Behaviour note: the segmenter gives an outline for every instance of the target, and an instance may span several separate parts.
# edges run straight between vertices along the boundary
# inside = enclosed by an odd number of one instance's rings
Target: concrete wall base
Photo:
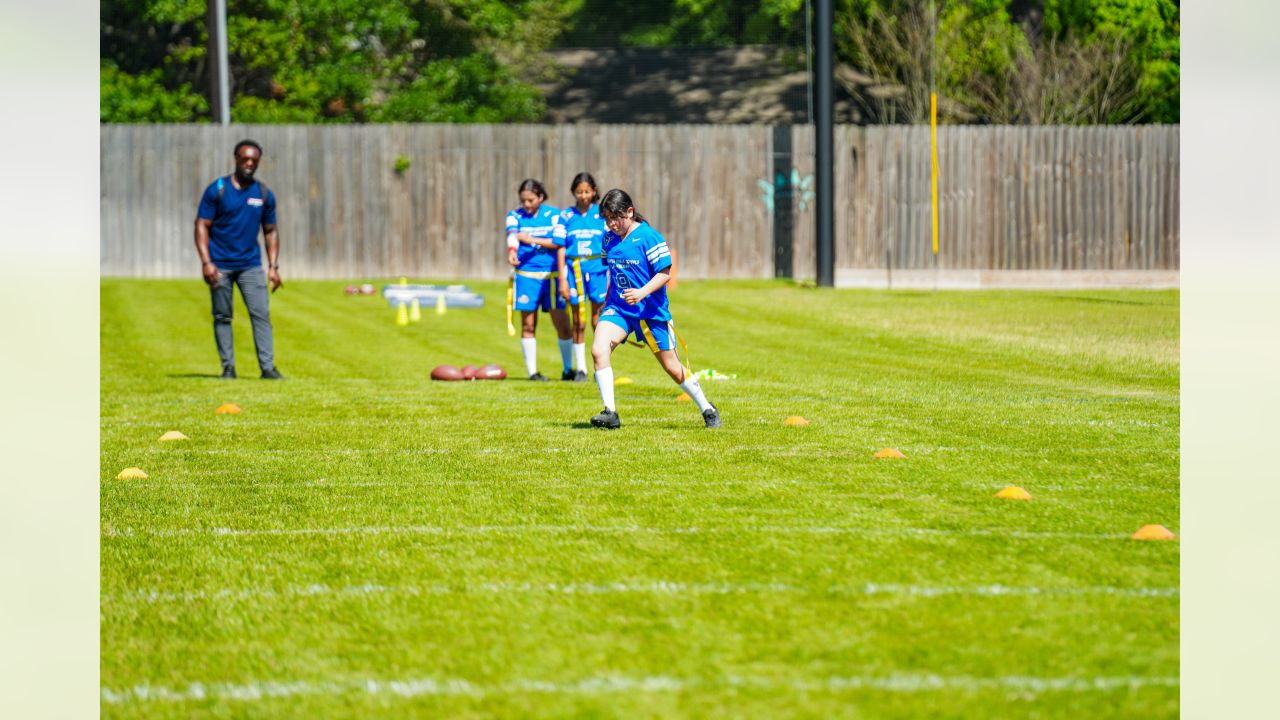
[[[925,270],[836,269],[834,279],[836,288],[983,290],[988,289],[1021,289],[1044,290],[1127,288],[1156,289],[1175,289],[1179,287],[1179,271],[1089,270],[1035,271],[941,269],[937,271]]]

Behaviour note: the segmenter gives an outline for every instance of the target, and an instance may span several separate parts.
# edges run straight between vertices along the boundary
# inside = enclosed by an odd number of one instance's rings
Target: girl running
[[[604,261],[610,274],[606,302],[595,332],[592,349],[597,381],[604,407],[603,411],[591,418],[592,426],[617,429],[621,424],[614,401],[613,373],[610,363],[611,352],[632,333],[649,346],[666,372],[697,404],[707,428],[719,428],[721,424],[719,412],[706,398],[697,380],[680,361],[675,352],[676,336],[664,286],[670,280],[671,256],[665,240],[636,210],[630,196],[620,188],[608,191],[599,204],[608,231],[603,237]]]
[[[602,255],[602,239],[605,229],[598,205],[598,191],[596,182],[590,173],[582,172],[574,177],[570,187],[577,203],[561,212],[561,224],[565,226],[566,242],[563,252],[558,255],[559,295],[571,305],[573,352],[576,370],[571,380],[585,382],[588,378],[585,369],[585,322],[583,317],[584,295],[591,300],[591,328],[596,329],[605,296],[607,281]]]
[[[536,337],[537,314],[539,309],[550,312],[558,335],[562,358],[566,370],[571,370],[572,348],[568,318],[561,304],[559,309],[554,295],[553,275],[556,270],[557,255],[564,241],[564,229],[560,222],[559,209],[546,204],[546,191],[541,181],[526,178],[518,187],[520,206],[506,215],[507,261],[515,268],[508,292],[508,323],[512,306],[521,312],[521,347],[529,379],[535,381],[545,381],[549,379],[537,371]]]

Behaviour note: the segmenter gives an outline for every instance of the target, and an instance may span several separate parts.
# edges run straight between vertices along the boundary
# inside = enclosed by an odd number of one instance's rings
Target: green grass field
[[[724,428],[710,432],[647,351],[624,346],[615,353],[616,374],[636,381],[617,390],[623,429],[611,432],[586,426],[601,404],[594,384],[524,382],[518,342],[505,334],[502,284],[471,283],[490,303],[400,328],[381,297],[345,297],[340,282],[291,282],[272,300],[281,383],[258,380],[247,316],[236,299],[238,382],[219,381],[206,292],[201,282],[105,280],[101,284],[101,687],[105,717],[1176,717],[1179,709],[1179,545],[1128,539],[1144,523],[1179,529],[1179,296],[1177,292],[936,293],[814,290],[769,282],[684,282],[673,294],[673,310],[698,367],[738,375],[703,387],[723,412]],[[495,361],[514,376],[503,382],[431,383],[432,366]],[[560,358],[546,317],[539,328],[540,370],[558,376]],[[994,500],[993,494],[1010,483],[1028,489],[1032,502]],[[115,480],[129,466],[141,467],[149,480]],[[899,448],[906,460],[872,459],[885,447]],[[167,430],[181,430],[190,442],[158,443]],[[241,415],[214,415],[224,401],[241,405]],[[808,418],[808,428],[782,425],[790,414]]]

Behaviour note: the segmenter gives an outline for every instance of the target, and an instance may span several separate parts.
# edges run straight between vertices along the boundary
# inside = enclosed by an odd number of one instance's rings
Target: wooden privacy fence
[[[683,278],[814,277],[813,132],[808,126],[576,125],[554,126],[414,125],[315,126],[107,125],[101,128],[101,273],[120,276],[196,277],[199,270],[192,243],[192,225],[200,193],[215,176],[232,171],[232,146],[248,136],[266,149],[259,176],[278,196],[283,270],[287,277],[363,278],[400,276],[485,279],[506,276],[502,217],[517,204],[516,186],[525,176],[542,179],[555,206],[572,203],[568,182],[580,170],[592,171],[602,190],[622,186],[677,250]],[[939,127],[940,268],[994,270],[1176,270],[1178,266],[1178,126],[1012,127]],[[836,267],[841,268],[932,268],[928,128],[898,126],[836,128]]]

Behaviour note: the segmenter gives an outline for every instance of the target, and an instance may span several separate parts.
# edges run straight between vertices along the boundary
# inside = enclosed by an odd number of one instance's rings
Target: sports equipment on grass
[[[447,364],[443,364],[435,367],[431,372],[430,376],[432,380],[451,381],[459,381],[465,379],[463,371],[455,366]]]
[[[480,369],[474,365],[469,364],[462,367],[461,369],[464,379],[469,380],[475,379]]]
[[[484,366],[478,370],[475,376],[475,380],[501,380],[506,378],[507,374],[504,368],[496,364],[491,363]]]

